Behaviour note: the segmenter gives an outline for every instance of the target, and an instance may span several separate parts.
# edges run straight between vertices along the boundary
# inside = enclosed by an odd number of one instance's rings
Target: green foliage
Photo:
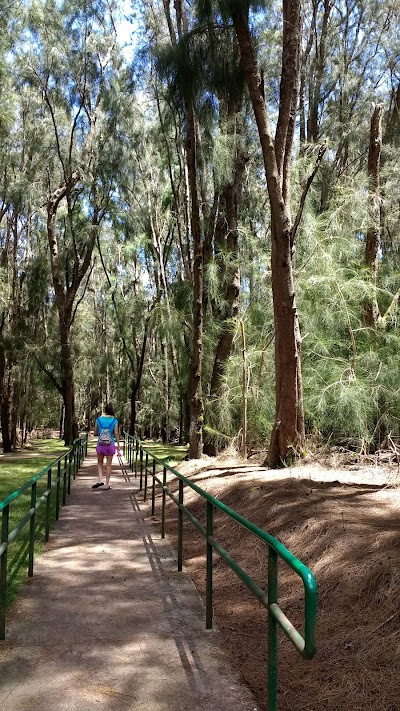
[[[71,341],[79,425],[90,425],[106,399],[111,398],[121,421],[129,425],[132,393],[137,382],[143,348],[143,375],[136,396],[138,428],[159,437],[161,426],[175,437],[182,416],[186,420],[193,318],[192,241],[185,149],[185,106],[191,101],[196,113],[197,173],[203,237],[211,239],[211,255],[204,271],[203,391],[206,399],[205,433],[222,446],[238,439],[242,424],[242,347],[235,319],[226,319],[229,276],[239,262],[241,277],[239,315],[245,322],[249,445],[266,446],[275,417],[273,316],[271,289],[269,209],[260,147],[246,91],[232,19],[235,13],[247,13],[264,77],[267,108],[274,126],[279,104],[282,20],[280,3],[203,0],[185,6],[189,31],[178,34],[173,2],[169,4],[176,43],[170,41],[163,2],[139,5],[141,63],[131,69],[114,36],[114,3],[74,1],[43,3],[33,0],[12,11],[6,8],[0,20],[0,78],[4,92],[0,116],[0,291],[0,344],[5,350],[8,376],[13,383],[11,410],[18,424],[59,426],[61,396],[55,385],[61,385],[59,327],[46,238],[48,198],[75,169],[80,177],[67,200],[60,202],[56,224],[62,287],[70,286],[94,235],[98,249],[75,296]],[[400,125],[393,106],[398,86],[398,7],[369,0],[345,6],[321,4],[313,26],[312,7],[304,5],[303,62],[304,129],[306,134],[312,105],[316,100],[316,135],[294,149],[291,171],[291,211],[296,215],[305,182],[313,170],[320,143],[327,143],[326,155],[308,194],[296,240],[294,262],[297,306],[300,317],[305,414],[308,430],[326,441],[377,447],[389,432],[400,433],[398,291],[400,287],[398,186]],[[383,101],[386,112],[381,170],[382,228],[376,281],[364,264],[365,239],[370,224],[367,161],[371,101]],[[236,157],[241,150],[249,155],[238,199],[237,254],[228,251],[230,230],[223,192],[233,184]],[[224,327],[235,333],[232,352],[226,364],[218,398],[207,398],[218,340]],[[365,326],[365,304],[375,296],[383,318],[376,330]],[[140,73],[140,92],[135,96],[131,72]],[[329,5],[324,42],[321,46],[324,11]],[[92,223],[96,209],[101,223],[94,234]]]

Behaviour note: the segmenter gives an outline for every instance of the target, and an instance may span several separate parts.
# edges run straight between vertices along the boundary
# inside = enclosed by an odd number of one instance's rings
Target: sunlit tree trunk
[[[275,419],[268,454],[268,464],[275,467],[282,464],[304,447],[304,425],[300,353],[301,339],[296,305],[292,263],[293,251],[292,221],[290,211],[290,162],[298,95],[300,36],[300,0],[283,0],[283,36],[279,115],[275,138],[273,139],[266,110],[260,74],[249,30],[248,18],[243,11],[232,16],[240,47],[242,62],[258,129],[263,156],[271,213],[272,246],[271,251],[272,287],[275,334],[275,380],[276,396]]]

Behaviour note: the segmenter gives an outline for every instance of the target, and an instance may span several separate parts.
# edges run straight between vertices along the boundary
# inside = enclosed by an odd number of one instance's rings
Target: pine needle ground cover
[[[36,440],[24,451],[0,456],[0,501],[4,500],[9,495],[20,488],[31,478],[40,472],[45,466],[59,457],[70,448],[64,447],[63,442],[52,439],[46,440]],[[8,549],[8,579],[7,604],[11,603],[26,575],[28,560],[29,521]],[[11,503],[10,510],[9,531],[13,529],[30,508],[31,489],[30,488]],[[41,543],[44,539],[45,521],[45,503],[43,502],[36,512],[36,540],[35,555],[39,552]],[[43,494],[47,487],[47,476],[45,475],[37,482],[37,499]],[[53,522],[55,515],[54,489],[52,493],[51,516]]]
[[[279,711],[399,711],[398,669],[400,650],[400,616],[398,604],[400,585],[399,515],[400,505],[400,479],[397,467],[365,467],[330,470],[316,465],[276,471],[248,465],[244,461],[218,459],[178,464],[179,470],[202,488],[277,538],[312,570],[316,577],[318,589],[317,653],[312,661],[303,661],[281,631],[278,653]],[[253,691],[260,711],[266,710],[266,613],[224,562],[214,555],[214,615],[234,664]],[[267,560],[264,546],[235,523],[215,512],[215,537],[260,586],[266,587]],[[298,578],[280,562],[278,591],[280,607],[300,630],[303,611],[303,590]],[[200,593],[205,597],[205,542],[185,518],[184,523],[184,562]],[[193,514],[205,523],[205,506],[195,493],[185,489],[185,504]],[[176,505],[167,500],[167,531],[176,544],[177,520]],[[158,499],[156,510],[157,517],[162,502]]]

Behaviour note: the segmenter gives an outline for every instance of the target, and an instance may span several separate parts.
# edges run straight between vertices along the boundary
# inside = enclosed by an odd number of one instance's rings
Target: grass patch
[[[6,499],[10,494],[19,489],[29,480],[43,469],[70,449],[57,440],[36,440],[24,451],[0,456],[1,471],[0,480],[0,501]],[[8,553],[7,576],[8,574],[6,604],[9,605],[14,599],[26,575],[28,563],[28,549],[30,522],[28,521],[18,535],[16,539],[8,548]],[[13,530],[21,519],[30,510],[31,496],[31,486],[10,504],[9,517],[9,533]],[[44,539],[45,531],[45,517],[46,503],[42,502],[36,512],[35,529],[35,557],[39,552]],[[47,472],[37,481],[37,499],[41,498],[47,487]],[[55,502],[56,488],[53,486],[51,495],[50,518],[51,526],[55,519]],[[52,472],[54,482],[57,472],[57,466]],[[62,482],[60,483],[60,504],[62,496]]]
[[[159,459],[163,460],[167,464],[172,467],[186,456],[188,450],[187,446],[181,445],[164,444],[162,443],[143,441],[141,444],[144,450],[148,451],[153,454]]]

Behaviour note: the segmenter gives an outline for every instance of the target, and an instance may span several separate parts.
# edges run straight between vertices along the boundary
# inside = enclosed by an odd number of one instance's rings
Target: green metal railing
[[[276,711],[277,707],[278,637],[278,627],[281,628],[304,659],[311,659],[316,651],[315,637],[316,633],[317,593],[315,578],[309,569],[276,539],[213,497],[140,445],[139,441],[130,435],[124,433],[124,455],[136,478],[140,469],[140,490],[144,489],[144,500],[147,501],[148,485],[148,476],[152,479],[151,496],[152,515],[154,515],[156,482],[162,487],[162,504],[161,537],[165,538],[166,495],[178,506],[178,571],[182,571],[183,555],[183,521],[185,515],[206,540],[206,629],[212,629],[213,582],[213,549],[222,558],[266,609],[268,614],[268,636],[267,651],[268,659],[267,682],[268,711]],[[268,560],[267,591],[263,590],[241,567],[218,542],[213,535],[213,517],[214,509],[221,511],[263,542],[268,547]],[[304,592],[304,630],[303,635],[296,629],[278,605],[278,559],[284,561],[302,580]],[[185,485],[196,492],[206,501],[206,527],[184,506],[184,489]],[[167,487],[167,470],[178,479],[178,497]],[[162,468],[162,479],[158,475],[156,464]]]
[[[33,577],[36,512],[42,503],[45,503],[45,524],[44,541],[49,541],[51,517],[51,497],[52,489],[56,487],[55,498],[55,517],[58,521],[61,497],[62,505],[66,505],[66,495],[70,493],[72,476],[74,480],[83,459],[87,454],[88,437],[86,433],[74,441],[69,451],[50,463],[28,481],[19,489],[10,494],[7,498],[0,502],[1,525],[0,550],[0,641],[5,639],[7,581],[7,558],[9,545],[14,542],[25,525],[30,522],[28,549],[28,576]],[[13,530],[9,532],[10,506],[18,497],[29,489],[31,490],[30,503],[30,508],[18,522]],[[38,499],[37,494],[37,483],[43,476],[47,476],[47,486],[43,494]]]

